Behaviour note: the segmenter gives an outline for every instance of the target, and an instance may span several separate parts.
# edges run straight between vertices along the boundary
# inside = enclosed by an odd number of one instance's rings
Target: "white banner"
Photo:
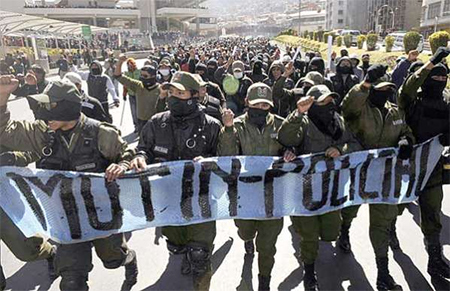
[[[248,156],[209,158],[195,163],[191,161],[179,161],[152,165],[143,173],[130,173],[115,182],[107,183],[102,174],[40,170],[26,168],[0,167],[0,206],[27,237],[40,232],[61,243],[70,243],[90,240],[112,234],[159,226],[192,224],[206,221],[237,218],[244,219],[263,219],[287,216],[311,216],[365,203],[384,203],[395,204],[412,202],[418,197],[440,157],[443,149],[438,140],[434,139],[416,147],[410,160],[404,161],[397,159],[397,149],[392,148],[359,152],[333,159],[327,159],[321,154],[301,156],[291,163],[283,163],[279,157],[264,157]]]

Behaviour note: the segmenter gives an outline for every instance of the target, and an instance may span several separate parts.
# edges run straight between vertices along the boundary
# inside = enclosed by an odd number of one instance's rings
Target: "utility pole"
[[[301,0],[297,1],[299,2],[299,17],[298,32],[298,36],[301,37]]]

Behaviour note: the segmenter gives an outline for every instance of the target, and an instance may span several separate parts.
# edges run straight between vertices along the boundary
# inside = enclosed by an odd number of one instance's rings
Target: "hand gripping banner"
[[[223,219],[267,219],[286,216],[309,216],[321,214],[347,207],[367,203],[383,203],[394,204],[407,203],[416,200],[440,158],[443,148],[436,137],[415,147],[411,159],[406,161],[397,159],[397,149],[393,148],[357,152],[334,159],[325,158],[323,154],[301,156],[290,163],[285,163],[278,157],[238,156],[205,159],[199,162],[181,161],[150,165],[144,173],[127,173],[123,178],[111,183],[105,181],[103,174],[41,170],[11,167],[0,167],[0,206],[27,237],[40,232],[61,243],[73,243],[107,236],[111,234],[158,226],[183,225]]]

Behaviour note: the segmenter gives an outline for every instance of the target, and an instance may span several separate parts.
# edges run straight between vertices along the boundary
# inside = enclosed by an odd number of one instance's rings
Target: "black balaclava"
[[[443,97],[443,92],[446,87],[447,82],[438,81],[431,78],[434,76],[447,76],[448,72],[446,67],[441,64],[438,64],[432,69],[422,85],[423,98],[430,99],[442,99]]]
[[[347,57],[342,57],[338,62],[336,68],[336,72],[340,74],[344,74],[350,75],[348,74],[353,74],[353,66],[351,60]],[[341,66],[342,61],[343,61],[346,60],[350,63],[350,67],[346,66],[345,67]]]
[[[262,75],[263,73],[263,64],[260,60],[256,60],[253,65],[253,74],[256,75]]]
[[[207,82],[208,80],[209,82],[209,77],[207,73],[208,70],[206,65],[201,63],[198,63],[195,68],[195,72],[199,72],[198,74],[202,77],[203,81]]]
[[[248,110],[248,112],[249,122],[253,124],[259,128],[261,130],[264,126],[266,123],[266,119],[269,112],[269,110],[265,110],[257,108],[251,108],[251,106]]]
[[[214,80],[214,74],[216,71],[218,67],[218,64],[216,60],[214,59],[212,59],[207,62],[207,72],[208,78],[210,81]]]
[[[384,108],[385,104],[388,100],[393,100],[393,97],[395,93],[395,89],[391,87],[388,90],[382,91],[374,89],[371,90],[368,98],[371,104],[376,107],[380,109]]]
[[[325,75],[325,64],[323,59],[319,57],[315,57],[311,59],[311,60],[308,67],[308,72],[315,71],[320,73],[323,75]]]
[[[168,107],[173,117],[178,118],[185,118],[199,111],[198,101],[198,97],[193,97],[189,99],[182,99],[172,96],[170,96],[167,101],[168,103]]]
[[[139,80],[141,81],[144,87],[148,90],[152,90],[156,84],[156,75],[157,71],[154,66],[147,65],[143,67],[142,66],[141,71],[144,71],[151,75],[151,78],[144,78],[141,76]]]
[[[337,107],[333,99],[333,102],[331,102],[326,105],[320,106],[314,103],[308,111],[307,115],[320,131],[325,134],[332,137],[334,140],[338,140],[342,136],[343,130],[343,126],[341,121],[337,112]]]
[[[97,76],[101,75],[103,71],[103,68],[99,61],[94,61],[91,63],[90,70],[91,74]],[[98,68],[97,69],[93,69],[92,66],[94,64],[96,64]]]

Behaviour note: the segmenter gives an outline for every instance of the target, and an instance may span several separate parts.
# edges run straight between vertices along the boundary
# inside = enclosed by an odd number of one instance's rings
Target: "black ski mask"
[[[172,96],[171,95],[168,99],[168,107],[171,113],[175,118],[186,117],[198,111],[199,110],[198,103],[198,98],[194,97],[193,97],[189,99],[182,99]]]
[[[156,71],[155,67],[148,65],[146,66],[145,66],[140,70],[146,72],[152,77],[148,78],[145,78],[141,76],[139,80],[142,82],[144,87],[148,90],[152,90],[156,84]]]
[[[248,112],[249,122],[253,124],[259,128],[260,129],[262,129],[266,123],[266,119],[269,112],[268,110],[265,110],[257,108],[251,108],[251,106],[248,110]]]
[[[440,64],[433,68],[422,85],[421,87],[423,93],[423,97],[429,99],[442,99],[443,97],[443,92],[446,87],[447,82],[445,81],[441,81],[435,80],[431,77],[436,76],[440,76],[440,77],[444,76],[446,77],[448,72],[447,71],[446,67]]]
[[[323,133],[330,136],[335,140],[337,140],[342,136],[343,130],[343,126],[341,121],[337,112],[337,107],[334,100],[326,105],[320,106],[314,103],[308,111],[308,116],[317,128]]]
[[[394,89],[390,87],[389,89],[384,91],[373,89],[370,93],[368,98],[371,103],[371,104],[380,109],[384,108],[385,104],[388,100],[393,100],[393,98],[395,93]]]

